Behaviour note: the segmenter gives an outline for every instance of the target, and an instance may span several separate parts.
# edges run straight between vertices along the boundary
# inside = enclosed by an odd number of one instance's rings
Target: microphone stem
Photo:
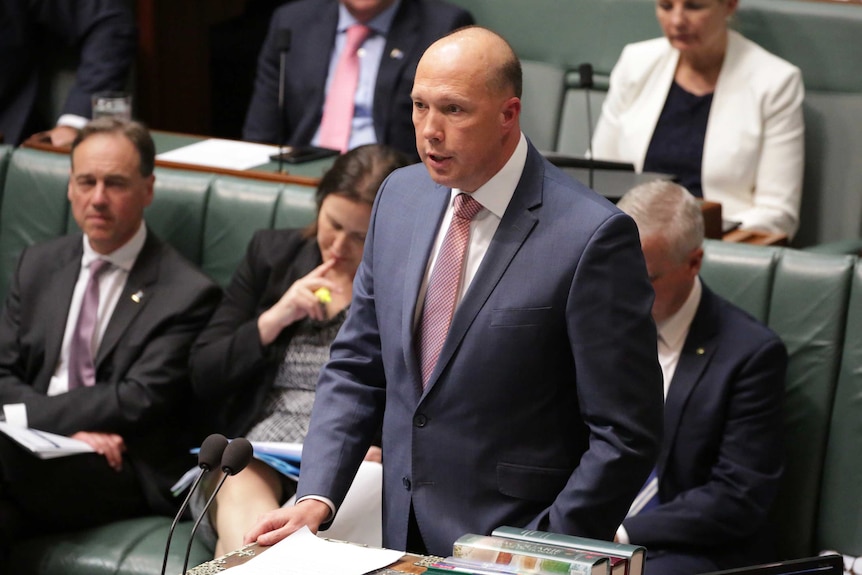
[[[161,571],[161,575],[165,575],[168,559],[171,540],[177,524],[183,512],[187,507],[193,494],[197,488],[203,477],[207,473],[208,469],[201,469],[201,471],[195,479],[171,525],[168,536],[165,549],[163,563]]]
[[[182,574],[184,575],[187,571],[188,563],[195,534],[201,521],[208,512],[208,510],[225,481],[230,475],[229,473],[225,472],[219,482],[215,489],[207,501],[201,513],[195,522],[190,533],[187,548],[184,559]]]
[[[585,90],[586,99],[587,121],[588,149],[590,158],[589,181],[589,185],[590,189],[594,189],[594,183],[593,181],[594,171],[592,162],[594,161],[592,150],[592,127],[590,90],[588,86]]]
[[[286,58],[287,54],[286,50],[281,50],[280,55],[279,82],[278,97],[279,115],[279,119],[277,135],[278,141],[278,173],[281,174],[283,170],[284,125],[286,121],[285,94],[285,78]]]

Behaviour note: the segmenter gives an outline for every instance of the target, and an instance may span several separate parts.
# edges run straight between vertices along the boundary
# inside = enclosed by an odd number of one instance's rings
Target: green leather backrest
[[[271,228],[275,220],[275,211],[282,185],[266,182],[245,180],[240,178],[226,177],[217,179],[212,183],[204,226],[201,268],[220,285],[227,286],[237,266],[244,256],[249,242],[254,232],[259,229]]]
[[[205,173],[157,168],[155,172],[156,177],[153,203],[147,209],[145,215],[148,226],[163,240],[169,243],[189,260],[197,265],[201,265],[203,245],[202,238],[209,191],[213,176]]]
[[[783,340],[789,353],[784,412],[785,416],[785,470],[782,485],[773,515],[779,534],[780,551],[785,558],[814,554],[814,533],[822,469],[844,334],[852,274],[856,258],[851,256],[816,254],[783,249],[776,265],[768,324]]]
[[[69,158],[65,155],[20,148],[12,154],[6,175],[2,205],[0,209],[0,302],[4,299],[20,253],[25,247],[66,233],[69,220],[69,205],[66,197],[69,171]]]
[[[705,240],[704,245],[705,253],[701,276],[705,283],[716,292],[743,309],[762,322],[768,322],[776,265],[781,252],[780,248],[770,248],[710,240]]]
[[[281,189],[276,207],[273,227],[278,229],[289,228],[303,228],[314,222],[317,210],[314,198],[315,189],[307,186],[292,184],[286,184]]]
[[[559,121],[564,91],[565,69],[542,62],[527,60],[522,60],[523,86],[521,120],[521,127],[524,133],[539,150],[555,150],[558,136]]]
[[[856,263],[851,292],[842,361],[837,385],[824,467],[816,545],[818,550],[836,550],[849,555],[862,556],[862,460],[862,261]]]

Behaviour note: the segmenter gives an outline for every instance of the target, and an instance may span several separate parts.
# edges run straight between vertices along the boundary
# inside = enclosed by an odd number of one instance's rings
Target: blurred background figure
[[[432,42],[452,30],[473,23],[473,17],[466,11],[439,0],[298,0],[284,5],[273,13],[268,34],[260,54],[254,91],[243,130],[245,140],[275,143],[282,134],[286,145],[312,144],[344,150],[368,143],[386,144],[416,157],[410,93],[419,57]],[[290,31],[290,47],[285,52],[284,86],[285,118],[280,132],[279,87],[283,31]]]
[[[78,130],[91,118],[91,97],[95,92],[124,90],[136,52],[137,34],[130,2],[125,0],[4,0],[0,4],[0,130],[4,143],[16,145],[36,132],[47,130],[39,137],[57,146],[70,145]],[[48,91],[43,84],[46,70],[59,61],[65,64],[70,52],[74,54],[77,67],[74,81],[64,98],[61,117],[46,117],[53,106],[41,100]]]
[[[318,218],[315,224],[304,230],[264,230],[256,233],[223,301],[192,350],[191,363],[195,392],[202,398],[223,407],[212,428],[230,437],[242,435],[253,441],[302,442],[307,432],[318,374],[329,355],[329,347],[344,320],[352,297],[352,285],[362,254],[374,197],[383,180],[395,169],[410,163],[404,154],[382,145],[365,145],[340,156],[324,176],[317,191]],[[230,478],[218,494],[212,515],[218,536],[216,556],[241,547],[244,533],[250,529],[259,515],[282,505],[296,491],[293,482],[257,459],[239,475]],[[372,447],[366,459],[380,461],[380,447]],[[327,290],[328,298],[316,293],[321,287]]]
[[[656,0],[656,15],[666,37],[627,45],[611,74],[610,87],[592,144],[595,158],[633,162],[637,170],[672,174],[691,193],[722,204],[725,219],[739,221],[744,228],[783,233],[792,238],[798,226],[804,159],[803,88],[800,69],[771,54],[727,27],[739,0]]]

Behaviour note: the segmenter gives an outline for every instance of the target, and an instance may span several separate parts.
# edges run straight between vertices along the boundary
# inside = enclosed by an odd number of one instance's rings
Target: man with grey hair
[[[698,277],[703,258],[703,217],[698,201],[685,188],[667,181],[656,181],[633,188],[617,204],[636,221],[655,299],[652,311],[658,332],[658,351],[665,384],[664,437],[655,472],[618,530],[616,540],[647,546],[649,571],[666,575],[689,575],[773,560],[766,518],[777,492],[783,467],[781,443],[782,429],[781,408],[787,359],[785,347],[776,335],[755,319],[711,291]]]
[[[86,125],[73,142],[68,192],[72,215],[83,232],[57,238],[26,248],[21,255],[0,318],[0,403],[9,422],[75,438],[89,445],[94,452],[42,461],[0,435],[0,559],[15,539],[55,531],[76,529],[150,513],[173,515],[177,503],[169,487],[191,464],[187,450],[197,442],[184,424],[191,393],[187,368],[189,348],[220,300],[220,288],[147,228],[142,214],[154,197],[154,144],[144,125],[102,118]]]

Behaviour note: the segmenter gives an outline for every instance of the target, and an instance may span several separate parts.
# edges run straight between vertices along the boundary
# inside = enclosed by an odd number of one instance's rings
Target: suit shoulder
[[[476,23],[473,17],[469,11],[461,7],[442,0],[417,0],[416,3],[423,13],[430,15],[432,24],[434,22],[443,23],[451,29]]]
[[[57,237],[25,247],[22,251],[21,257],[30,260],[41,259],[46,257],[56,261],[61,261],[76,257],[80,257],[83,251],[82,234],[78,233],[69,235]]]
[[[730,338],[735,342],[740,343],[744,341],[750,345],[760,347],[770,344],[785,347],[779,336],[765,324],[740,307],[710,290],[704,285],[704,292],[714,299],[722,328],[723,335]]]
[[[215,289],[219,289],[215,282],[198,267],[183,256],[170,245],[160,241],[159,252],[159,264],[161,271],[158,281],[181,286],[187,291],[193,291]]]
[[[285,3],[275,9],[270,18],[270,26],[279,28],[286,27],[290,27],[304,21],[317,21],[322,10],[332,5],[336,4],[336,0],[297,0]]]

